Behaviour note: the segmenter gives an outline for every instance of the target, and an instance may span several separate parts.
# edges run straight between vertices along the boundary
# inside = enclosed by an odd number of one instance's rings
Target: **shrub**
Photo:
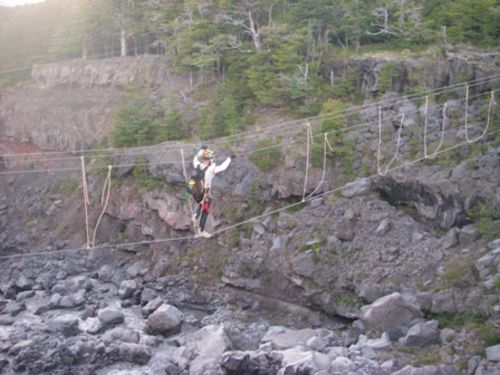
[[[150,191],[160,188],[162,183],[160,179],[155,177],[150,174],[147,166],[144,166],[135,166],[133,170],[132,174],[135,180],[134,180],[137,185]]]
[[[442,277],[445,282],[451,287],[464,288],[469,286],[473,284],[477,278],[477,276],[472,257],[463,256],[465,257],[458,257],[450,260],[446,263],[444,267],[444,271]]]
[[[268,139],[256,143],[256,148],[262,150],[256,152],[250,156],[250,160],[263,172],[268,172],[276,168],[279,164],[282,156],[280,147],[278,146],[273,147],[274,145],[272,140]]]
[[[468,219],[475,223],[481,235],[488,241],[490,241],[500,236],[500,226],[498,222],[494,220],[495,210],[494,208],[482,203],[475,206],[467,211],[466,215]]]

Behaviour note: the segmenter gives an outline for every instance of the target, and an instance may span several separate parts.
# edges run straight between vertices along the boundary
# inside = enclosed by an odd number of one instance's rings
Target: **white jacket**
[[[204,179],[204,186],[205,190],[210,189],[212,182],[214,176],[219,173],[227,169],[231,161],[231,157],[227,157],[225,161],[221,165],[217,165],[213,162],[208,166],[200,162],[202,150],[201,149],[195,157],[194,156],[193,163],[195,169],[199,167],[203,170],[205,170]]]

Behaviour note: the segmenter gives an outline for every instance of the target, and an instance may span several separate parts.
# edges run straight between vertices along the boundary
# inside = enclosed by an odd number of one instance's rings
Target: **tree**
[[[217,16],[219,20],[239,29],[246,35],[250,37],[256,52],[260,52],[262,48],[262,35],[265,27],[273,25],[273,8],[279,1],[267,0],[223,0],[221,6],[225,11]]]

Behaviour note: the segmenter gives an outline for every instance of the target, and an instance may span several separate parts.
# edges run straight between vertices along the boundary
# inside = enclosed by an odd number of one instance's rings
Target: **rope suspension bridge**
[[[210,143],[216,145],[224,145],[231,141],[235,142],[239,141],[248,144],[249,140],[275,136],[283,132],[294,135],[305,134],[306,145],[305,156],[306,160],[302,199],[298,201],[235,223],[215,231],[213,235],[219,235],[235,228],[330,195],[340,191],[343,186],[320,192],[321,186],[325,184],[328,152],[333,152],[334,148],[327,137],[332,134],[336,135],[340,132],[350,132],[376,125],[377,129],[376,173],[363,178],[371,180],[397,170],[408,168],[428,159],[432,159],[466,145],[483,141],[487,135],[495,137],[500,133],[500,129],[493,130],[493,109],[496,105],[495,94],[499,89],[494,89],[488,92],[470,96],[470,88],[478,87],[487,83],[498,83],[500,74],[464,83],[445,87],[437,90],[390,99],[362,106],[352,107],[340,112],[270,125],[262,128],[259,132],[246,132],[220,138]],[[99,250],[165,243],[176,241],[190,241],[198,238],[193,235],[129,242],[95,245],[97,230],[109,203],[111,191],[111,174],[113,169],[127,167],[177,164],[181,166],[185,180],[187,179],[186,166],[192,162],[184,159],[184,149],[199,147],[199,144],[182,143],[174,145],[162,144],[137,148],[115,149],[96,149],[79,151],[77,156],[66,156],[67,152],[53,151],[24,154],[2,154],[0,158],[14,160],[29,157],[40,162],[52,161],[63,162],[80,161],[80,166],[56,168],[13,170],[1,171],[0,175],[14,175],[18,174],[81,171],[82,175],[82,186],[86,225],[87,247],[41,251],[1,256],[0,259],[7,259],[70,253],[89,250]],[[423,156],[393,166],[401,155],[402,138],[405,133],[405,120],[411,112],[419,114],[419,110],[402,113],[396,132],[395,149],[389,161],[383,167],[383,106],[395,105],[402,100],[420,100],[424,99],[423,130],[421,137],[423,145]],[[443,148],[448,121],[448,104],[429,106],[430,96],[465,90],[464,105],[464,141]],[[101,196],[101,211],[93,231],[90,228],[88,214],[89,200],[87,182],[87,170],[108,168]],[[345,115],[354,113],[377,106],[377,122],[370,121],[331,131],[314,133],[314,128],[320,126],[322,121],[328,119],[342,119]],[[86,166],[86,158],[101,158],[164,154],[180,153],[180,159],[173,159],[160,162],[132,163]],[[307,195],[309,175],[311,147],[317,138],[323,139],[322,150],[322,168],[321,177],[315,188]],[[472,99],[488,99],[486,121],[469,123],[469,104]],[[291,144],[303,143],[303,137],[293,140],[281,141],[273,145],[241,152],[238,156],[248,156],[256,153]],[[429,111],[441,109],[441,125],[436,132],[428,132],[428,123]],[[433,151],[429,152],[429,137],[432,133],[438,135],[439,142]],[[482,128],[476,137],[469,135],[473,125]],[[189,209],[193,212],[191,203]]]

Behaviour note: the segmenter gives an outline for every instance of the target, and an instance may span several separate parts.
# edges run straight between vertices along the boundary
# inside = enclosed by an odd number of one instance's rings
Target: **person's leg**
[[[208,212],[204,211],[201,213],[200,224],[200,230],[203,231],[204,231],[204,229],[208,215]]]
[[[208,199],[206,199],[204,203],[201,205],[200,206],[201,210],[200,225],[200,230],[203,231],[204,231],[205,226],[207,218],[208,218],[210,207],[210,200]]]

